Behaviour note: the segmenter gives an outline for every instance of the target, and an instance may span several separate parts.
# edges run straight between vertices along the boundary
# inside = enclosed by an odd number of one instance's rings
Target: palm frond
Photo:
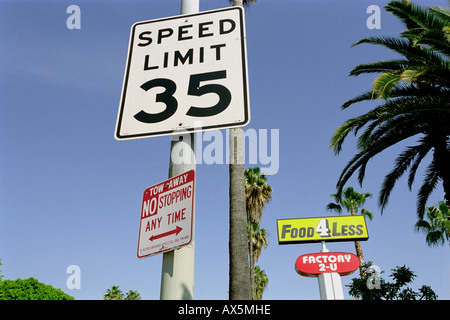
[[[373,96],[372,91],[368,91],[352,99],[347,101],[341,106],[341,110],[345,109],[351,105],[355,103],[368,100],[372,100],[373,98]]]
[[[450,9],[444,7],[440,7],[435,6],[431,7],[429,9],[430,13],[431,12],[436,16],[440,18],[446,25],[449,25],[450,23]]]
[[[418,168],[423,159],[428,153],[431,150],[432,146],[430,142],[428,141],[428,137],[426,136],[421,139],[421,143],[420,147],[416,146],[419,148],[417,155],[413,164],[411,165],[408,177],[408,186],[410,190],[412,189],[412,185],[415,179],[415,176]]]
[[[398,59],[396,60],[380,61],[378,62],[362,64],[358,65],[350,71],[349,76],[357,76],[362,74],[373,73],[380,73],[388,71],[396,71],[394,70],[404,69],[408,67],[410,63],[408,60],[402,59]]]
[[[358,182],[362,184],[368,162],[377,154],[399,142],[419,134],[421,135],[417,145],[409,147],[399,154],[391,172],[386,175],[379,196],[379,203],[383,211],[387,203],[393,187],[400,177],[409,169],[408,184],[410,190],[420,164],[431,149],[435,150],[433,161],[428,166],[425,177],[418,194],[417,207],[419,217],[424,211],[426,201],[439,180],[444,180],[444,194],[448,203],[450,192],[447,181],[450,177],[446,170],[448,159],[446,152],[450,153],[450,74],[450,10],[446,8],[435,8],[426,9],[416,5],[399,1],[391,1],[385,8],[401,20],[408,27],[399,38],[391,37],[370,37],[362,39],[352,45],[371,44],[385,47],[403,56],[396,59],[358,65],[350,72],[350,76],[377,73],[372,89],[344,103],[340,109],[345,109],[358,102],[381,99],[383,103],[360,116],[349,119],[336,130],[330,139],[330,146],[336,154],[340,154],[344,142],[350,133],[358,136],[356,144],[358,151],[350,160],[342,171],[337,183],[337,194],[341,194],[345,184],[358,170]]]
[[[430,146],[425,144],[419,144],[419,145],[407,147],[405,151],[404,151],[396,158],[394,167],[390,173],[385,176],[380,192],[379,199],[379,205],[382,213],[388,202],[390,194],[394,187],[397,180],[404,174],[411,164],[417,157],[421,157],[424,150],[429,150]]]
[[[392,90],[401,80],[401,74],[398,72],[384,72],[374,80],[372,91],[373,92],[374,98],[385,99],[389,97]]]
[[[346,166],[343,170],[339,178],[336,186],[337,188],[337,193],[341,193],[343,188],[346,183],[354,173],[354,172],[360,168],[364,170],[367,163],[372,157],[393,145],[406,138],[406,134],[394,134],[384,137],[384,139],[380,139],[377,144],[373,144],[369,147],[361,151],[354,155],[352,159],[348,162]],[[360,175],[358,181],[362,185],[363,172],[360,171]]]
[[[329,203],[326,207],[327,210],[330,211],[335,211],[339,213],[339,215],[342,211],[342,207],[340,205],[333,203]]]
[[[384,8],[389,12],[393,14],[399,18],[403,22],[407,29],[425,29],[430,28],[430,29],[443,27],[443,21],[436,15],[432,12],[419,6],[412,3],[409,3],[397,1],[392,1]]]
[[[428,167],[426,171],[424,181],[418,193],[417,202],[417,214],[420,219],[424,219],[423,218],[425,211],[426,204],[430,195],[435,188],[440,179],[441,179],[439,175],[437,170],[435,161],[432,161]]]
[[[373,213],[369,211],[368,210],[363,208],[361,211],[361,214],[369,218],[369,220],[371,220],[372,222],[373,218]]]

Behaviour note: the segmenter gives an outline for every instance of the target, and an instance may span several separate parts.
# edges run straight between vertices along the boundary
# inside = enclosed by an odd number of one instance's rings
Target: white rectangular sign
[[[222,9],[134,23],[131,29],[127,63],[125,73],[121,99],[116,126],[115,138],[119,140],[176,134],[182,129],[191,132],[243,126],[249,123],[250,119],[244,19],[244,10],[240,7],[231,7]]]
[[[139,236],[137,254],[138,258],[142,258],[176,249],[189,244],[192,239],[193,219],[194,193],[195,171],[191,170],[180,175],[171,178],[156,185],[147,188],[144,192],[141,210]]]

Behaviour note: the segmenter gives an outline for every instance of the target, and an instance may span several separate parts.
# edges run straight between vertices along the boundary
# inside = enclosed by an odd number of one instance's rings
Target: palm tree
[[[267,230],[263,228],[261,229],[259,225],[253,224],[249,221],[247,225],[248,230],[248,234],[249,240],[250,242],[250,236],[252,236],[252,243],[251,241],[252,249],[252,263],[255,264],[258,260],[261,254],[263,246],[265,248],[267,248],[268,244],[268,232]]]
[[[105,295],[104,296],[104,300],[123,300],[124,298],[124,296],[122,292],[119,288],[119,286],[114,286],[110,289],[107,289],[107,291]]]
[[[132,290],[130,290],[126,295],[125,300],[141,300],[141,297],[139,292]]]
[[[259,225],[254,224],[249,221],[247,225],[249,244],[250,268],[251,281],[253,289],[253,299],[257,301],[256,290],[258,284],[258,280],[255,274],[255,264],[258,260],[261,254],[263,246],[266,249],[268,245],[268,231],[265,229],[260,229]]]
[[[119,289],[119,286],[114,286],[110,289],[107,289],[107,293],[103,296],[105,301],[106,300],[141,300],[141,298],[139,292],[131,290],[124,296],[123,292]]]
[[[349,74],[353,76],[370,73],[379,73],[371,90],[344,103],[342,110],[357,102],[379,99],[383,103],[367,113],[349,120],[336,130],[332,137],[330,145],[338,155],[342,149],[342,145],[349,133],[356,134],[365,127],[357,142],[358,152],[349,162],[343,170],[337,184],[337,193],[340,194],[346,183],[355,172],[359,169],[358,180],[362,185],[368,161],[384,150],[409,138],[418,136],[418,144],[406,148],[396,159],[393,170],[385,177],[378,199],[382,212],[388,202],[390,194],[397,180],[409,169],[408,185],[411,190],[418,167],[429,152],[433,150],[431,163],[427,167],[424,180],[417,197],[417,212],[419,219],[423,217],[427,200],[439,181],[442,181],[446,203],[450,205],[450,128],[450,66],[448,60],[450,52],[450,10],[443,8],[431,8],[425,9],[407,2],[392,1],[384,8],[399,18],[408,29],[402,33],[400,38],[388,37],[371,37],[360,40],[354,45],[365,44],[374,44],[384,46],[403,56],[403,58],[358,65]]]
[[[265,206],[271,199],[273,191],[271,186],[267,182],[267,175],[261,174],[259,166],[254,168],[249,168],[244,172],[245,180],[245,194],[246,204],[247,220],[253,227],[248,229],[250,230],[249,239],[253,239],[254,237],[253,233],[254,227],[259,228],[263,210]],[[254,282],[254,266],[255,262],[253,252],[253,245],[249,243],[250,273],[250,280],[253,288]]]
[[[347,187],[343,192],[343,198],[338,194],[330,194],[335,199],[336,203],[329,203],[326,208],[330,211],[336,211],[340,214],[342,212],[342,208],[345,208],[352,215],[356,215],[360,207],[364,205],[366,199],[372,197],[372,193],[359,193],[355,191],[352,187]],[[361,279],[364,279],[366,276],[363,253],[360,241],[355,241],[355,247],[356,253],[360,260],[360,273]],[[367,217],[371,220],[373,219],[373,214],[369,211],[365,209],[361,209],[361,214]]]
[[[262,298],[263,292],[264,290],[267,286],[269,281],[267,276],[264,270],[261,270],[259,266],[255,266],[254,270],[255,276],[254,301],[255,300],[261,300]]]
[[[245,179],[245,192],[246,204],[247,220],[254,224],[259,225],[261,220],[263,210],[265,206],[271,199],[273,191],[272,187],[267,183],[267,175],[260,172],[260,168],[258,167],[246,169],[244,173]]]
[[[230,259],[229,292],[229,300],[251,300],[252,294],[251,288],[247,244],[246,230],[244,176],[243,145],[243,129],[239,127],[230,129],[230,146],[234,146],[230,150],[229,181],[229,190],[230,195],[229,204],[230,225],[229,230],[229,255]],[[257,0],[235,0],[229,2],[236,6],[245,6],[255,2]]]
[[[438,207],[435,206],[427,207],[427,215],[428,221],[424,219],[420,219],[415,225],[416,231],[422,231],[427,234],[426,239],[426,243],[430,246],[444,245],[446,240],[449,241],[450,237],[450,211],[448,207],[444,201],[440,201]]]

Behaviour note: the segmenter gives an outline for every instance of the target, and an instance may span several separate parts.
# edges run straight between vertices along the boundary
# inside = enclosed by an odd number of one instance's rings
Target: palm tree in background
[[[124,296],[122,292],[119,288],[119,286],[114,286],[110,289],[107,289],[107,291],[105,295],[104,296],[104,300],[123,300],[124,298]]]
[[[249,227],[250,232],[248,239],[254,239],[254,230],[259,229],[262,213],[265,206],[271,199],[273,191],[271,186],[267,182],[267,175],[261,174],[259,166],[254,168],[249,168],[244,172],[245,180],[245,195],[246,203],[247,221],[251,227]],[[252,289],[254,286],[254,269],[255,261],[253,251],[254,246],[252,244],[253,240],[248,243],[250,264],[250,278]]]
[[[254,300],[261,300],[262,298],[263,292],[264,290],[267,286],[269,281],[267,276],[264,270],[261,270],[259,266],[255,266],[255,283],[254,296]]]
[[[263,210],[265,206],[271,199],[273,191],[272,187],[267,183],[267,175],[260,172],[260,168],[258,167],[246,169],[244,173],[245,179],[245,188],[246,204],[247,220],[254,224],[259,225],[261,220]]]
[[[132,290],[130,290],[126,295],[125,300],[141,300],[141,297],[139,292]]]
[[[253,224],[249,221],[247,225],[248,230],[248,234],[249,240],[250,242],[250,236],[252,236],[252,243],[251,241],[252,249],[252,259],[253,267],[255,266],[254,265],[258,260],[262,252],[262,248],[267,248],[268,244],[268,232],[267,230],[263,228],[261,229],[259,225]],[[250,230],[251,227],[254,230]]]
[[[444,201],[440,201],[438,207],[435,206],[427,207],[427,211],[426,218],[428,218],[428,222],[426,219],[420,219],[415,225],[416,231],[423,231],[426,235],[426,243],[430,246],[444,245],[446,241],[449,241],[450,237],[450,212],[449,208]]]
[[[255,266],[255,264],[258,260],[262,252],[262,247],[267,248],[268,244],[268,231],[263,228],[261,229],[258,225],[248,222],[247,225],[249,244],[250,267],[251,273],[251,281],[253,288],[253,299],[258,300],[259,291],[257,291],[259,285],[258,281],[260,281],[256,275],[258,266]],[[262,297],[262,292],[260,292],[260,293]],[[264,288],[261,289],[264,290]]]
[[[363,74],[378,73],[371,90],[344,103],[342,110],[357,102],[375,100],[381,101],[381,105],[360,116],[348,120],[333,133],[330,145],[337,155],[341,151],[343,142],[350,133],[358,134],[364,128],[357,141],[358,152],[348,163],[341,173],[337,185],[337,193],[340,195],[346,183],[355,172],[359,170],[358,181],[362,185],[368,161],[381,152],[398,143],[413,137],[418,137],[416,145],[406,147],[396,158],[394,168],[384,179],[380,192],[378,202],[383,212],[396,181],[409,169],[408,185],[411,190],[418,167],[432,150],[432,159],[426,170],[424,179],[417,196],[417,215],[423,219],[427,199],[441,180],[443,186],[445,202],[450,206],[450,91],[450,68],[448,58],[450,54],[450,10],[446,8],[434,7],[426,9],[405,1],[391,1],[384,9],[393,14],[405,25],[406,29],[399,37],[371,37],[360,40],[354,45],[371,44],[383,46],[402,56],[396,59],[358,65],[350,73],[353,77]]]
[[[243,144],[243,129],[239,127],[229,129],[229,139],[234,142],[229,145],[234,147],[230,151],[229,180],[229,217],[229,260],[230,267],[229,270],[229,300],[252,300],[252,293],[249,273],[250,273],[248,257],[246,229],[244,178]],[[256,0],[228,0],[234,6],[246,6],[256,2]]]
[[[120,291],[119,286],[113,286],[111,289],[107,289],[107,293],[103,296],[104,300],[141,300],[141,298],[139,292],[131,290],[125,296],[121,290]]]
[[[327,210],[331,211],[335,211],[340,214],[344,207],[353,217],[357,213],[360,207],[364,205],[366,199],[372,197],[372,193],[359,193],[355,191],[352,187],[347,187],[343,192],[343,197],[338,194],[330,194],[335,199],[335,203],[329,203],[326,208]],[[360,273],[361,279],[364,279],[366,276],[364,260],[362,249],[360,241],[355,241],[355,247],[356,253],[360,260]],[[373,213],[365,209],[361,209],[361,214],[367,217],[371,220],[373,219]]]

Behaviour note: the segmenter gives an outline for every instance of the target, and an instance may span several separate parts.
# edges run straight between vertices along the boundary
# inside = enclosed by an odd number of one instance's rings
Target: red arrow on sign
[[[178,226],[173,230],[157,235],[153,235],[148,239],[151,241],[168,236],[173,234],[178,235],[182,230],[182,228]]]

